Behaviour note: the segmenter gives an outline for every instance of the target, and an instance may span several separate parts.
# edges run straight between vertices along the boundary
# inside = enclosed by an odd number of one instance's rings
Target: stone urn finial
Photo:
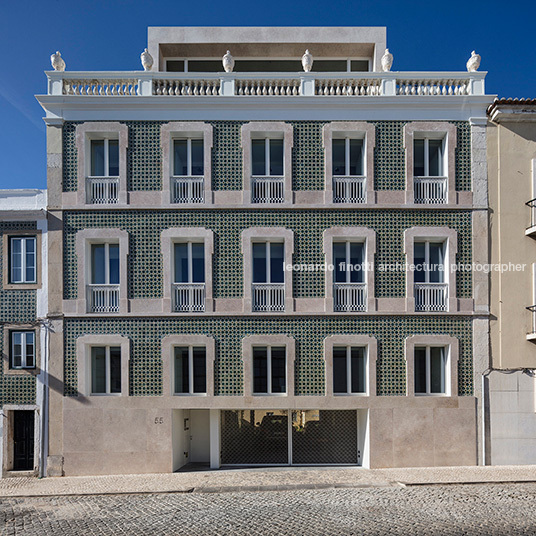
[[[313,64],[313,57],[310,53],[308,49],[307,49],[302,57],[302,64],[304,72],[310,72],[312,68]]]
[[[65,62],[61,56],[61,53],[57,50],[56,53],[51,55],[51,64],[54,70],[57,71],[61,72],[65,71],[66,66]]]
[[[381,59],[381,63],[382,71],[385,72],[389,72],[391,69],[393,62],[393,55],[390,53],[388,48],[386,48],[384,54]]]
[[[466,65],[468,73],[469,72],[473,72],[477,71],[480,65],[481,60],[481,56],[474,51],[472,51],[471,56],[467,62]]]
[[[226,53],[222,58],[222,62],[225,72],[230,73],[232,72],[235,64],[235,60],[228,49]]]
[[[149,53],[147,48],[146,47],[142,53],[141,53],[140,57],[142,65],[144,69],[144,71],[151,71],[154,62],[153,58],[150,53]]]

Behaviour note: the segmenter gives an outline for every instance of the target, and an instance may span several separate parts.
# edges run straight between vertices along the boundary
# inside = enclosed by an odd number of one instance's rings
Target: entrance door
[[[33,470],[34,466],[34,411],[25,410],[23,411],[14,411],[13,427],[13,439],[14,443],[13,454],[13,470],[17,471],[28,470]]]

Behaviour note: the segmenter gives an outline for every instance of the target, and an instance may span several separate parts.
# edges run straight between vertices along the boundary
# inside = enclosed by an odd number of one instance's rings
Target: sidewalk
[[[354,467],[307,468],[303,467],[276,468],[207,470],[166,474],[120,475],[80,477],[32,478],[0,478],[0,497],[54,496],[116,494],[161,493],[202,493],[236,491],[280,490],[350,487],[399,486],[446,484],[464,484],[506,482],[536,482],[536,465],[524,466],[464,467],[381,469],[370,470]]]

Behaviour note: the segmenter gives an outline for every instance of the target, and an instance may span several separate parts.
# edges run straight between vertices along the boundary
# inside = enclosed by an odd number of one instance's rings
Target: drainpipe
[[[486,467],[486,452],[487,448],[486,443],[486,395],[485,380],[487,376],[491,373],[492,369],[488,368],[482,373],[481,380],[481,398],[482,402],[481,425],[481,432],[482,454],[482,465]]]
[[[42,377],[41,381],[43,385],[43,395],[41,413],[41,439],[40,452],[41,462],[39,470],[39,478],[45,477],[46,473],[46,463],[48,451],[48,369],[49,343],[49,332],[50,326],[48,321],[44,319],[39,319],[44,329],[45,335],[44,353],[43,357],[42,370],[40,376]]]

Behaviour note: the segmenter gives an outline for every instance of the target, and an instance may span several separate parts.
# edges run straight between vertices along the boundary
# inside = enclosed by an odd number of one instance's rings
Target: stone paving
[[[186,535],[190,536],[221,535],[245,536],[266,535],[282,536],[379,535],[536,535],[536,483],[513,484],[502,484],[369,487],[356,489],[312,489],[304,490],[214,493],[184,493],[132,495],[0,498],[0,534],[7,536],[43,536],[59,534],[63,536],[152,535]]]

